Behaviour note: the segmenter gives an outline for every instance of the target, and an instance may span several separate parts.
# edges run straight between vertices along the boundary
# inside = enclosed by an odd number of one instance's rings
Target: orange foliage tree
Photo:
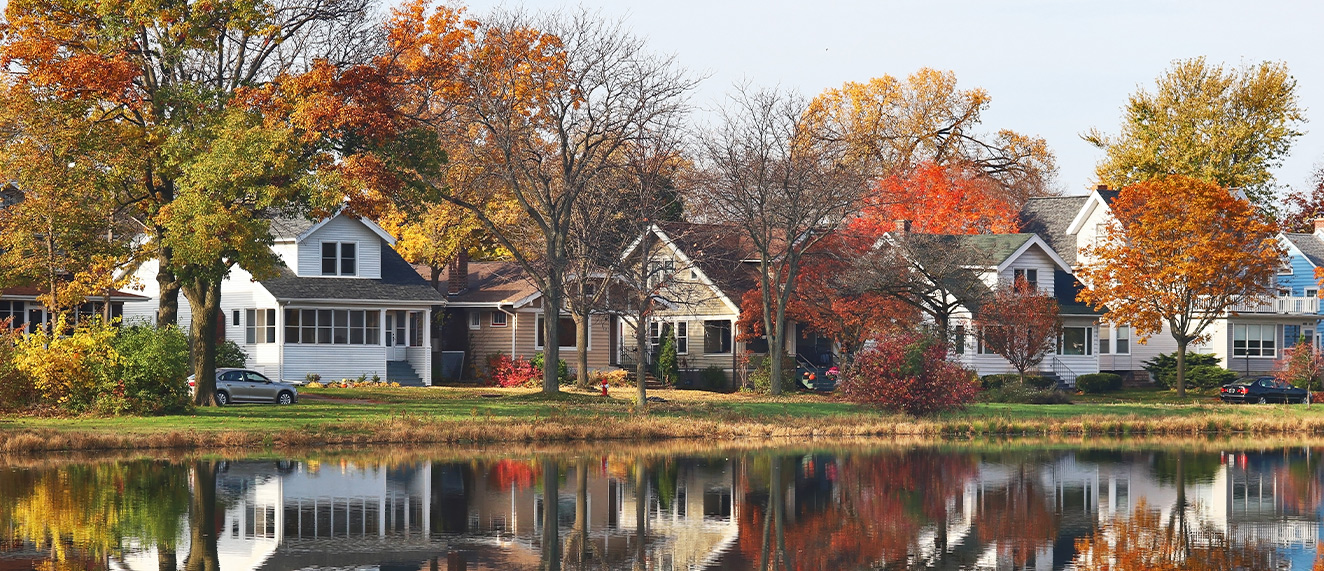
[[[1112,322],[1131,324],[1142,340],[1160,331],[1166,323],[1178,345],[1177,395],[1184,396],[1185,357],[1189,344],[1207,339],[1207,329],[1237,304],[1264,299],[1283,255],[1274,238],[1275,226],[1240,195],[1214,184],[1181,175],[1173,175],[1125,187],[1113,204],[1115,220],[1109,223],[1097,242],[1082,249],[1082,257],[1088,260],[1076,273],[1088,287],[1079,298],[1097,309],[1107,306]]]
[[[1136,569],[1159,570],[1273,569],[1283,562],[1272,544],[1249,540],[1244,543],[1238,543],[1208,523],[1193,527],[1173,517],[1165,524],[1162,515],[1141,498],[1130,516],[1119,515],[1103,524],[1091,536],[1076,540],[1077,557],[1074,563],[1081,569],[1124,571]]]
[[[925,162],[912,170],[897,173],[879,181],[865,198],[860,214],[851,226],[853,232],[875,236],[894,230],[896,221],[909,221],[913,232],[943,234],[1011,233],[1019,231],[1019,204],[997,186],[995,181],[968,167]]]
[[[986,347],[1006,359],[1017,371],[1023,384],[1026,370],[1039,364],[1054,345],[1062,329],[1056,298],[1039,292],[1023,280],[1002,285],[994,291],[992,298],[978,309],[974,322]]]

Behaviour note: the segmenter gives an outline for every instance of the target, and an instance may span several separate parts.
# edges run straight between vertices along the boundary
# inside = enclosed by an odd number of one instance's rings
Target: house
[[[50,323],[55,317],[51,311],[37,300],[46,290],[32,286],[21,286],[0,289],[0,323],[9,320],[10,329],[22,329],[30,333],[36,331],[39,326]],[[105,316],[105,304],[108,298],[110,305],[109,315],[112,319],[122,317],[126,302],[131,304],[147,300],[142,296],[116,290],[105,296],[94,296],[72,310],[72,319],[76,321],[88,316]]]
[[[1312,249],[1313,234],[1280,235],[1290,254],[1296,248],[1290,268],[1286,265],[1277,278],[1281,295],[1264,303],[1246,303],[1234,307],[1209,328],[1209,342],[1193,347],[1191,351],[1216,355],[1224,367],[1246,376],[1269,373],[1282,348],[1292,345],[1306,331],[1315,336],[1319,302],[1308,294],[1317,293],[1301,276],[1313,276],[1309,260],[1295,244]],[[1057,250],[1073,269],[1092,262],[1082,250],[1095,242],[1113,220],[1112,204],[1120,192],[1100,186],[1084,197],[1054,197],[1029,199],[1021,214],[1024,230],[1037,232]],[[1176,352],[1177,346],[1167,325],[1142,343],[1126,323],[1109,323],[1105,315],[1097,326],[1099,370],[1147,378],[1143,364],[1159,354]]]
[[[429,285],[392,247],[396,239],[373,222],[339,213],[315,222],[300,218],[279,218],[271,221],[272,249],[281,261],[273,277],[256,280],[244,269],[236,266],[222,284],[223,337],[239,344],[249,357],[246,365],[274,378],[299,382],[315,375],[327,380],[375,376],[404,385],[432,385],[431,323],[434,307],[444,303],[444,297]],[[148,300],[124,305],[124,319],[152,320],[160,299],[156,281],[157,261],[144,263],[136,272]],[[191,316],[185,298],[180,298],[179,323],[187,325]]]

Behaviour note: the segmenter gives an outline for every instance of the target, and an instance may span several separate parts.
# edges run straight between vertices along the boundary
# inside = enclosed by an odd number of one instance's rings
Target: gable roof
[[[260,281],[261,285],[265,288],[279,301],[315,300],[376,301],[422,302],[440,304],[445,301],[445,297],[435,289],[423,278],[391,247],[382,247],[381,279],[321,277],[299,277],[287,266],[283,264],[278,268],[276,277]]]
[[[314,221],[302,216],[281,216],[273,217],[269,222],[270,231],[276,242],[297,242],[301,241],[332,220],[338,217],[345,217],[359,222],[389,244],[395,244],[397,239],[370,219],[346,215],[338,211],[330,216]]]
[[[1070,265],[1074,265],[1076,261],[1077,242],[1076,235],[1068,232],[1070,224],[1090,198],[1086,195],[1033,198],[1028,200],[1020,212],[1021,232],[1038,234],[1065,261]]]
[[[657,226],[663,238],[669,240],[672,245],[695,265],[715,289],[738,311],[740,301],[746,292],[757,288],[757,279],[751,266],[744,260],[757,259],[758,253],[749,240],[737,227],[727,225],[684,222],[659,222]]]
[[[468,266],[468,288],[457,294],[448,296],[447,305],[460,307],[479,306],[521,305],[539,294],[538,289],[518,262],[510,261],[495,261],[479,262],[469,261]],[[445,287],[449,279],[450,265],[441,274],[438,287]],[[417,266],[418,272],[428,271],[427,267]]]
[[[1086,201],[1072,220],[1066,231],[1070,234],[1078,234],[1087,219],[1098,208],[1104,208],[1107,212],[1111,213],[1113,203],[1119,195],[1120,191],[1103,188],[1097,188],[1089,194]]]
[[[1293,246],[1302,253],[1305,257],[1313,266],[1318,267],[1324,266],[1324,243],[1317,234],[1309,233],[1289,233],[1285,232],[1280,234]]]

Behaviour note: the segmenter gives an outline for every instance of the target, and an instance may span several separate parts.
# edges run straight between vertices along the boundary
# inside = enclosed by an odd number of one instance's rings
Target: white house
[[[248,354],[248,366],[274,378],[299,382],[315,374],[326,380],[375,376],[404,385],[432,385],[431,321],[434,307],[444,304],[444,298],[391,247],[396,239],[373,222],[340,214],[316,222],[287,218],[273,220],[270,227],[276,243],[271,247],[281,261],[274,278],[259,280],[237,266],[223,283],[221,305],[225,338],[237,342]],[[151,261],[136,270],[148,300],[124,304],[124,321],[153,318],[160,299],[155,277],[158,265]],[[188,303],[181,295],[179,322],[188,325],[190,317]]]

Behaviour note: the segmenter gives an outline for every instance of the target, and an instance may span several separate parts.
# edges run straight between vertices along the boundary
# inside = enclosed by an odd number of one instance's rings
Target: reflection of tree
[[[559,533],[559,467],[555,459],[548,458],[542,460],[543,505],[542,532],[542,562],[541,569],[545,571],[559,571],[561,563]]]
[[[48,550],[54,567],[64,567],[65,563],[86,558],[101,559],[118,554],[125,538],[134,538],[144,544],[158,544],[164,561],[172,554],[178,537],[181,519],[188,507],[188,487],[183,468],[173,464],[145,460],[20,471],[0,470],[0,529],[6,530],[8,539],[32,544],[39,549]]]
[[[193,493],[189,512],[190,548],[183,567],[187,571],[217,571],[219,567],[217,546],[220,518],[217,502],[217,464],[213,461],[200,461],[195,463],[190,472]]]
[[[1014,566],[1018,568],[1027,564],[1037,548],[1049,543],[1056,538],[1059,525],[1059,516],[1038,481],[1026,473],[1026,465],[1022,464],[1006,485],[1000,488],[987,490],[981,497],[981,506],[974,519],[980,542],[996,543],[1000,555],[1009,556]]]
[[[602,554],[588,539],[588,481],[589,463],[587,458],[582,457],[577,460],[575,465],[576,479],[576,491],[575,518],[572,530],[565,542],[563,561],[567,568],[579,570],[588,568],[593,558],[601,558]]]
[[[1089,537],[1076,540],[1078,553],[1075,563],[1077,568],[1085,570],[1122,570],[1141,569],[1158,571],[1175,570],[1272,569],[1281,565],[1273,545],[1266,543],[1233,544],[1228,536],[1207,523],[1192,527],[1170,518],[1166,524],[1157,509],[1152,511],[1142,497],[1130,517],[1119,516],[1105,523]]]

